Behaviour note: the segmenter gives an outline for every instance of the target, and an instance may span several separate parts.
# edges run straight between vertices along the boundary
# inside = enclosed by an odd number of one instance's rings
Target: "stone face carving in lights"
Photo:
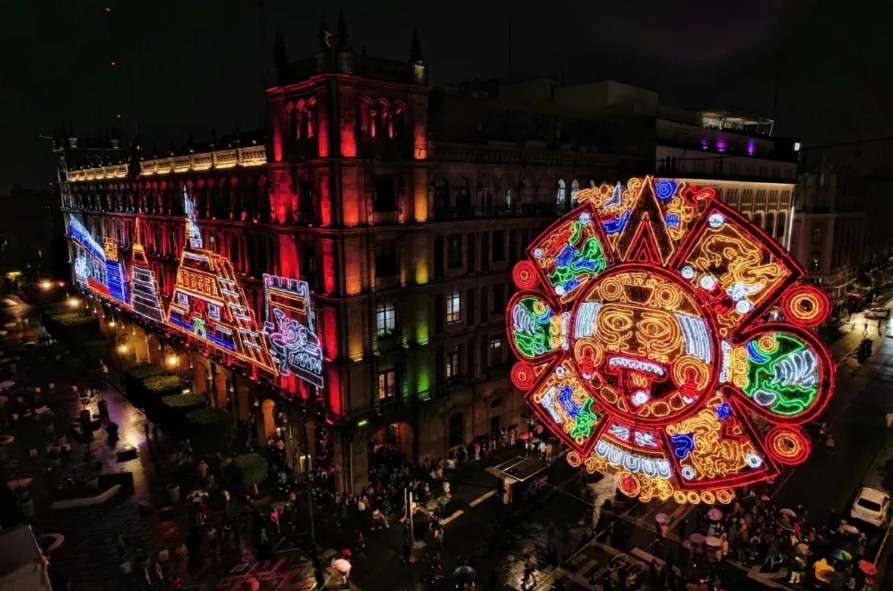
[[[301,379],[318,387],[324,387],[323,368],[323,355],[321,343],[316,333],[309,286],[305,281],[291,279],[265,274],[264,279],[266,306],[266,322],[263,330],[269,341],[270,352],[279,375],[285,377],[296,375]]]
[[[535,239],[513,271],[519,291],[509,302],[506,316],[511,345],[519,360],[510,372],[515,385],[524,392],[538,419],[572,448],[567,460],[590,471],[613,475],[621,491],[631,497],[694,503],[731,502],[736,488],[776,477],[782,466],[801,463],[810,451],[810,439],[801,426],[819,415],[832,395],[835,368],[824,345],[808,330],[822,323],[830,311],[829,297],[815,287],[798,283],[805,272],[773,239],[741,215],[714,199],[714,192],[673,180],[645,177],[577,192],[578,206]],[[780,308],[784,321],[765,322],[770,306]]]

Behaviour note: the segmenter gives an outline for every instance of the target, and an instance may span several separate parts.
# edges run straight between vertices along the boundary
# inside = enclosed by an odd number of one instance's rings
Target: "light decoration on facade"
[[[253,310],[249,306],[246,296],[229,259],[202,248],[201,236],[195,217],[194,207],[188,192],[184,192],[184,206],[187,214],[186,227],[186,247],[182,253],[175,285],[167,315],[167,324],[222,351],[261,369],[273,373],[274,369],[264,336],[258,329]]]
[[[69,220],[69,235],[75,243],[74,279],[77,284],[95,293],[125,306],[129,305],[128,284],[123,264],[118,258],[117,243],[113,238],[106,238],[101,245],[78,219],[72,216]]]
[[[535,239],[513,271],[519,291],[508,303],[507,322],[511,345],[519,360],[510,372],[514,385],[524,392],[538,419],[571,448],[568,461],[589,471],[615,475],[620,491],[644,501],[673,499],[681,503],[729,503],[736,488],[775,477],[782,466],[803,462],[810,450],[809,439],[800,426],[819,415],[832,395],[835,368],[825,347],[808,331],[825,320],[831,309],[827,296],[816,288],[798,283],[805,271],[768,234],[714,198],[714,190],[694,188],[681,181],[647,177],[580,191],[575,198],[579,205]],[[771,307],[780,307],[784,322],[765,321]]]
[[[269,350],[279,375],[283,377],[294,375],[307,382],[321,388],[324,384],[323,369],[323,355],[320,341],[316,333],[309,286],[307,282],[265,274],[264,279],[266,310],[266,320],[263,331],[269,340]]]
[[[157,322],[165,323],[165,316],[159,296],[158,285],[145,253],[144,247],[141,243],[140,222],[138,217],[135,224],[136,232],[136,239],[132,245],[131,272],[131,304],[134,311],[144,317]]]

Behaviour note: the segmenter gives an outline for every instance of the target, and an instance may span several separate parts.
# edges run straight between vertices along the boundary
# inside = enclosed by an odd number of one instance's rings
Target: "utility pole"
[[[303,429],[305,438],[305,448],[308,460],[306,472],[307,495],[310,543],[309,552],[313,568],[317,591],[326,591],[326,583],[316,543],[313,507],[313,479],[312,460],[307,432],[306,409],[300,409]],[[295,452],[299,450],[299,446],[293,437],[292,426],[292,421],[288,420],[288,427],[289,434],[293,443],[292,464],[297,479],[297,464]]]
[[[405,488],[404,490],[406,510],[407,512],[407,523],[409,530],[409,546],[410,548],[409,557],[410,563],[412,560],[412,554],[414,547],[414,542],[413,501],[413,495],[409,488]]]

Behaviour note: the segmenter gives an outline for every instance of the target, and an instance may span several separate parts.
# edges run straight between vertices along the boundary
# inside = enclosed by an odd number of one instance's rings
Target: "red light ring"
[[[811,448],[811,443],[808,437],[801,429],[784,426],[776,426],[769,430],[765,437],[766,447],[769,454],[780,463],[788,465],[796,465],[802,463],[809,455]]]
[[[535,288],[539,284],[539,279],[535,265],[531,262],[527,260],[522,260],[517,263],[513,270],[513,279],[515,284],[522,290],[531,289]]]
[[[782,302],[782,310],[787,320],[792,323],[807,328],[815,327],[823,322],[831,311],[832,304],[829,296],[823,291],[813,286],[807,285],[800,285],[789,288]]]
[[[512,367],[510,376],[513,383],[519,390],[528,391],[536,384],[536,372],[534,367],[532,364],[524,362],[518,362]]]

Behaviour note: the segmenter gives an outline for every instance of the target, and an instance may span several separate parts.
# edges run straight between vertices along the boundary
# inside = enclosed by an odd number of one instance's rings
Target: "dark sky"
[[[771,116],[777,68],[781,68],[777,114],[779,134],[800,137],[807,146],[893,135],[893,9],[888,2],[875,2],[871,12],[840,0],[578,1],[467,1],[430,2],[347,0],[338,3],[304,0],[5,0],[0,7],[0,195],[16,184],[39,188],[55,178],[48,140],[38,139],[63,121],[72,123],[77,136],[111,128],[118,112],[129,127],[135,114],[146,145],[166,148],[171,137],[182,143],[191,133],[197,141],[209,139],[212,127],[220,136],[239,127],[244,131],[258,128],[264,112],[263,84],[276,28],[283,30],[290,59],[309,56],[316,49],[320,15],[325,8],[333,32],[339,7],[344,9],[353,48],[380,56],[406,60],[413,23],[418,25],[433,84],[475,77],[504,77],[508,74],[509,20],[512,24],[514,77],[564,75],[569,82],[613,78],[659,91],[664,101],[690,108],[729,107]],[[865,169],[886,163],[892,143],[865,145],[860,163]],[[126,71],[131,71],[135,103],[131,103]],[[839,149],[835,157],[848,157],[854,148]]]

